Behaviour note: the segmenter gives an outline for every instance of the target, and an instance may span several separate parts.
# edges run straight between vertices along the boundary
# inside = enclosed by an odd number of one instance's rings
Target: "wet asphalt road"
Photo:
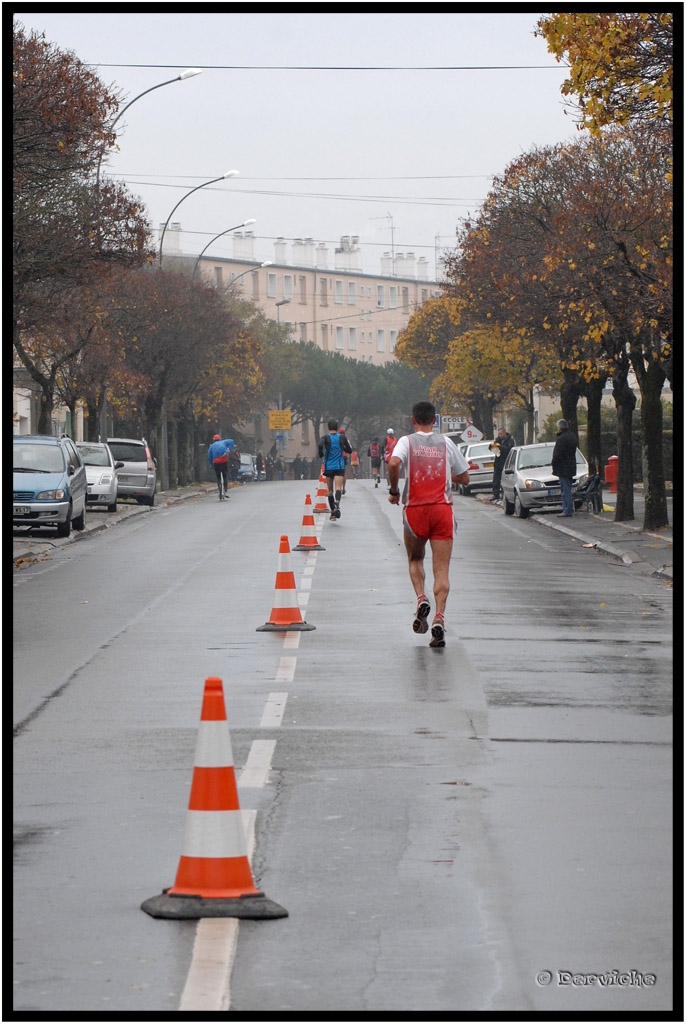
[[[221,504],[210,494],[143,515],[27,563],[14,576],[15,810],[15,1011],[178,1012],[193,960],[196,924],[149,919],[139,904],[173,883],[181,849],[204,681],[209,675],[223,678],[236,770],[246,765],[256,740],[274,744],[264,785],[239,785],[242,810],[256,818],[255,878],[262,890],[290,912],[282,921],[241,921],[228,995],[233,1013],[314,1012],[579,1011],[667,1010],[671,1005],[672,593],[666,580],[574,543],[566,536],[466,498],[455,498],[460,524],[453,558],[447,648],[436,652],[410,630],[413,603],[401,541],[399,512],[367,481],[349,483],[339,524],[315,517],[325,551],[290,553],[299,599],[312,632],[257,633],[272,612],[280,535],[297,545],[309,482],[248,485]],[[278,722],[267,714],[275,700],[284,710]],[[636,972],[622,985],[611,972]]]

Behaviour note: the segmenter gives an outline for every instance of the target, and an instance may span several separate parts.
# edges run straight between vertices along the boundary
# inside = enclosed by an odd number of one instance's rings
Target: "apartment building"
[[[255,234],[246,230],[232,233],[233,257],[214,257],[208,254],[196,259],[195,274],[209,284],[233,287],[237,296],[253,302],[268,317],[288,326],[293,341],[315,343],[323,350],[381,366],[394,358],[396,340],[412,314],[429,298],[441,294],[440,283],[429,280],[427,259],[412,252],[384,253],[381,258],[379,275],[371,275],[361,270],[358,236],[342,236],[332,255],[325,243],[315,244],[312,238],[295,238],[290,244],[283,238],[275,239],[273,260],[261,262],[255,258]],[[184,255],[181,226],[172,222],[165,234],[165,259],[193,259]]]

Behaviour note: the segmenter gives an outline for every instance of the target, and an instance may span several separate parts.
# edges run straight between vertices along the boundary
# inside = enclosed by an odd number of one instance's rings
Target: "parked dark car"
[[[58,437],[46,435],[15,435],[13,439],[13,525],[40,527],[55,527],[59,537],[68,537],[72,526],[77,530],[84,530],[86,522],[87,477],[83,462],[74,442],[65,435]]]

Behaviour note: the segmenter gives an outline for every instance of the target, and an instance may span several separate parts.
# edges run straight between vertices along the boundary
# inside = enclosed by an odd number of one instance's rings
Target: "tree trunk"
[[[560,392],[562,418],[567,421],[570,429],[577,437],[579,436],[577,409],[580,393],[578,374],[574,371],[564,369],[563,374],[563,381]]]
[[[655,361],[651,361],[643,380],[641,391],[642,456],[645,503],[643,530],[659,529],[669,525],[665,487],[665,478],[663,452],[663,411],[661,399],[662,388],[665,378],[664,369]]]
[[[616,361],[613,379],[613,393],[617,410],[617,444],[618,466],[617,497],[615,521],[620,522],[634,519],[633,500],[632,430],[632,418],[637,399],[628,383],[628,365],[626,356],[622,355]]]
[[[607,377],[602,375],[599,379],[587,382],[584,388],[584,394],[586,398],[588,411],[587,434],[587,458],[590,474],[601,473],[602,469],[602,446],[601,439],[602,433],[601,422],[602,395]]]
[[[37,433],[44,435],[52,435],[52,416],[54,405],[52,383],[44,379],[39,381],[41,388],[39,396],[39,411]]]

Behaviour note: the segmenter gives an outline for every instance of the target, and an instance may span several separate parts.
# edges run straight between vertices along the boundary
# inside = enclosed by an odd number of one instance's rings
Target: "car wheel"
[[[514,500],[514,512],[519,518],[524,519],[529,516],[529,510],[524,507],[521,502],[519,494],[515,491]]]
[[[470,496],[471,492],[471,490],[470,486],[466,485],[460,485],[460,493],[464,496]]]
[[[57,524],[57,537],[69,537],[71,530],[71,521],[72,507],[70,505],[65,522]]]
[[[110,512],[116,512],[117,510],[117,501],[115,498],[115,501],[111,504],[107,505],[107,511]]]
[[[154,493],[151,497],[144,499],[142,499],[142,503],[148,506],[153,507],[155,503],[155,495]]]
[[[510,516],[514,514],[515,508],[514,504],[508,500],[503,490],[502,493],[503,507],[506,515]]]
[[[72,524],[74,528],[78,531],[83,531],[86,526],[86,503],[84,499],[84,504],[83,509],[81,514],[74,519]]]

